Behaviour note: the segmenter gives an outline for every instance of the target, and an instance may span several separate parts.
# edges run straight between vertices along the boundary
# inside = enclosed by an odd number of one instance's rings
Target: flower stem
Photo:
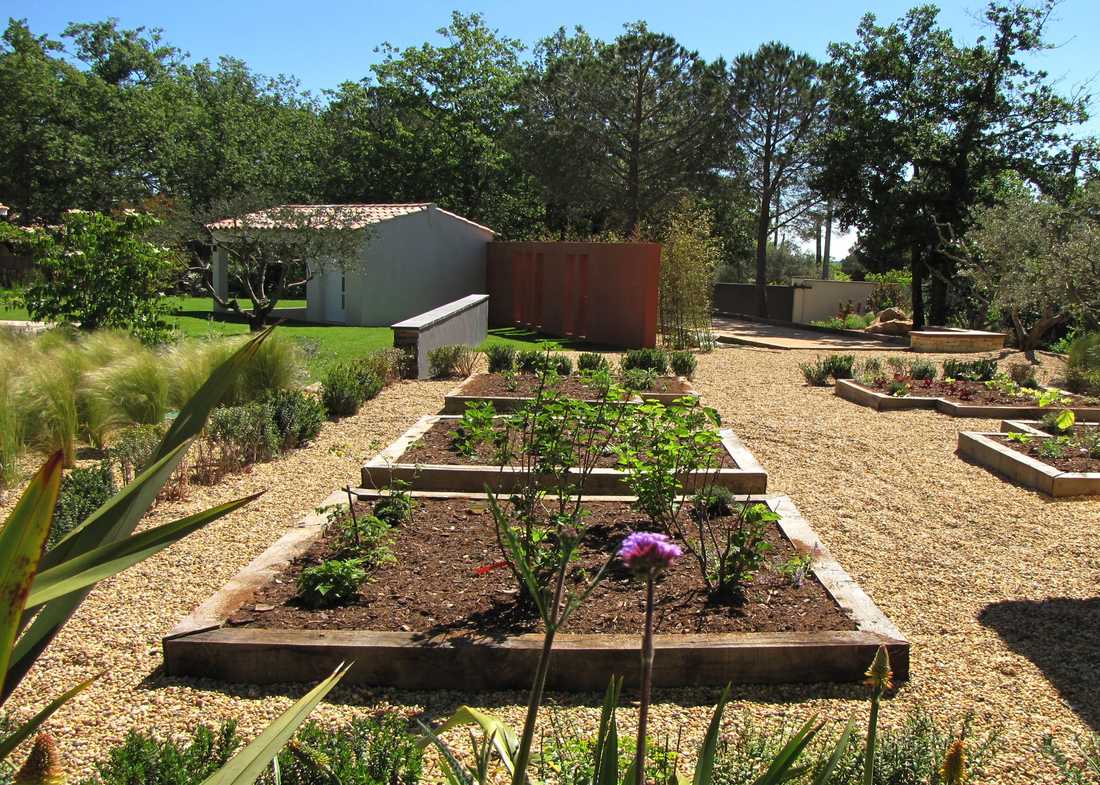
[[[641,690],[635,760],[635,785],[645,785],[646,744],[648,713],[651,695],[652,670],[654,658],[653,628],[654,590],[655,576],[651,570],[647,577],[646,614],[642,646],[642,658]]]

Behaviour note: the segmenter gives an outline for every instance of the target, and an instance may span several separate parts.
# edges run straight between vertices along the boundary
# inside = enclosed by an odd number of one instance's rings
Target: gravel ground
[[[1100,693],[1093,680],[1100,664],[1097,534],[1100,530],[1100,499],[1052,500],[1007,483],[954,455],[957,430],[996,430],[995,421],[962,420],[924,411],[877,413],[835,397],[831,389],[804,387],[796,366],[812,354],[728,347],[701,358],[696,385],[770,473],[769,489],[789,494],[842,564],[912,641],[912,679],[887,702],[882,722],[892,725],[916,705],[947,721],[973,710],[978,730],[1001,726],[1004,746],[986,783],[1051,782],[1054,773],[1038,749],[1047,732],[1064,739],[1100,729]],[[9,703],[27,715],[64,687],[106,668],[99,682],[56,715],[51,724],[72,774],[82,774],[132,727],[154,728],[165,734],[188,732],[196,723],[237,718],[245,735],[252,735],[305,690],[302,686],[262,688],[163,677],[159,639],[178,620],[278,537],[284,529],[337,486],[357,480],[359,464],[425,413],[438,411],[450,382],[407,382],[388,389],[354,417],[326,426],[316,444],[209,489],[196,489],[188,501],[161,506],[150,518],[158,521],[256,490],[270,489],[259,501],[96,589]],[[795,723],[815,714],[837,721],[866,716],[863,687],[843,685],[792,685],[775,687],[737,687],[727,717],[730,734],[747,720]],[[492,710],[519,725],[525,696],[520,693],[426,693],[348,688],[337,690],[315,716],[326,721],[391,706],[437,719],[464,703]],[[650,720],[658,736],[685,724],[685,746],[694,749],[718,694],[716,690],[659,690]],[[595,725],[600,696],[554,695],[560,718],[579,727]],[[629,708],[620,714],[624,733],[634,718]],[[1057,360],[1044,358],[1044,373],[1055,374]]]

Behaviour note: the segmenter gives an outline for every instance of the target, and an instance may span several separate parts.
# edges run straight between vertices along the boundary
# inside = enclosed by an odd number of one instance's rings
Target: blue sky
[[[774,38],[821,58],[829,41],[850,40],[863,13],[873,11],[880,20],[894,21],[918,0],[769,0],[680,0],[552,0],[538,3],[525,0],[484,0],[472,3],[455,0],[358,0],[302,2],[298,0],[179,0],[171,4],[142,0],[53,0],[7,4],[6,15],[27,19],[33,31],[57,36],[68,22],[118,17],[124,27],[162,27],[166,41],[201,59],[227,54],[242,58],[260,73],[294,75],[314,93],[367,75],[369,66],[381,57],[374,49],[383,41],[402,47],[438,40],[435,31],[447,23],[453,10],[483,13],[490,26],[529,45],[558,28],[580,24],[600,38],[614,38],[628,21],[643,19],[652,29],[674,35],[681,43],[708,58],[733,56]],[[1095,57],[1095,39],[1100,30],[1100,0],[1063,0],[1048,26],[1048,40],[1057,47],[1037,55],[1032,64],[1047,70],[1065,93],[1100,76],[1100,59]],[[971,41],[981,33],[981,2],[943,2],[941,18],[961,40]],[[852,237],[837,238],[834,256],[844,256]],[[1100,134],[1100,118],[1093,118],[1086,129]],[[1100,115],[1100,104],[1093,103],[1093,115]]]

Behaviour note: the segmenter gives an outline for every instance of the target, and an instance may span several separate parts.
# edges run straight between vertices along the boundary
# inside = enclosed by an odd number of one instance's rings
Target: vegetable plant
[[[483,443],[492,443],[496,437],[496,431],[494,427],[495,410],[493,404],[488,401],[481,402],[467,402],[463,416],[451,434],[451,445],[460,454],[467,457],[473,457],[476,453],[477,447]]]
[[[996,359],[984,358],[968,361],[949,358],[943,362],[943,377],[971,381],[991,381],[997,373],[998,364]]]
[[[633,368],[622,372],[621,381],[623,388],[629,391],[636,392],[646,391],[652,388],[656,382],[657,375],[653,370],[644,368]]]
[[[330,559],[301,571],[298,580],[298,588],[299,596],[304,605],[311,608],[326,608],[348,603],[356,598],[360,586],[366,577],[362,559],[358,558],[349,559]]]

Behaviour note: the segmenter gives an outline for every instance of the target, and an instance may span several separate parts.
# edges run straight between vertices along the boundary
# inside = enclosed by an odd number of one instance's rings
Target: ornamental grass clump
[[[641,655],[641,691],[634,767],[635,785],[644,785],[648,712],[651,699],[652,675],[654,656],[653,636],[654,632],[653,618],[655,583],[657,578],[674,564],[682,555],[681,549],[663,534],[652,532],[635,532],[624,539],[617,554],[626,568],[646,583],[646,612]]]

